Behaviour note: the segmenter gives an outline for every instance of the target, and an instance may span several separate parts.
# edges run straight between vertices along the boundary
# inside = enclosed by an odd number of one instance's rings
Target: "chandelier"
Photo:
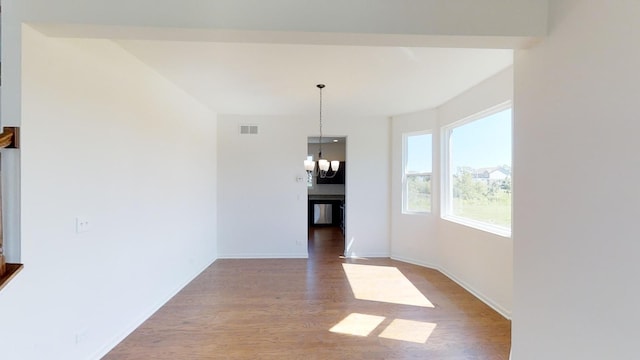
[[[340,162],[336,160],[330,161],[323,159],[322,154],[323,133],[322,130],[322,89],[326,86],[323,84],[318,84],[317,87],[320,91],[320,99],[319,122],[319,131],[320,135],[319,140],[319,148],[317,166],[315,161],[311,160],[304,160],[304,166],[310,180],[314,175],[322,178],[334,178],[339,168]]]

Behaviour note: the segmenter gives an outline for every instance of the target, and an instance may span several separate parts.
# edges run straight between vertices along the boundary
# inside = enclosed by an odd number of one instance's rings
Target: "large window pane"
[[[404,139],[404,160],[403,193],[403,212],[410,213],[423,213],[431,211],[431,183],[432,161],[432,135],[428,133],[415,133],[413,134],[405,134]]]
[[[511,165],[512,143],[512,110],[508,108],[449,129],[449,181],[450,190],[448,194],[446,215],[462,218],[504,229],[509,232],[511,227]]]

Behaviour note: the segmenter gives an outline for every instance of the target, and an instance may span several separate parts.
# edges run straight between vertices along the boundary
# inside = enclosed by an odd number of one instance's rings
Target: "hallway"
[[[104,358],[108,360],[125,359],[486,359],[494,360],[508,359],[511,323],[437,271],[387,259],[345,259],[341,257],[344,245],[340,229],[327,227],[309,229],[309,259],[220,259],[214,263]]]

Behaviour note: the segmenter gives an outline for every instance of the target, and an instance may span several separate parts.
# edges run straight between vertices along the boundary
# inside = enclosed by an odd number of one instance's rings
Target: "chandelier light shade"
[[[316,161],[310,160],[304,160],[304,166],[307,173],[310,181],[314,175],[323,178],[331,178],[335,177],[340,166],[340,162],[336,160],[331,161],[327,160],[322,157],[323,132],[322,131],[322,89],[326,86],[323,84],[319,84],[315,86],[319,89],[320,95],[319,126],[319,131],[320,135],[319,140],[319,148],[317,166],[316,165]]]
[[[315,167],[315,161],[311,160],[305,160],[304,163],[305,170],[308,172],[313,172]]]

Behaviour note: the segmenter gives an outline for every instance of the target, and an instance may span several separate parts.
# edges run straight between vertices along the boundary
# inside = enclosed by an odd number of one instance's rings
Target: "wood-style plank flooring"
[[[103,358],[107,360],[142,359],[427,359],[509,359],[511,323],[437,271],[387,259],[345,259],[340,256],[344,248],[342,236],[338,228],[316,228],[309,231],[310,259],[218,260],[200,275],[113,350]]]

